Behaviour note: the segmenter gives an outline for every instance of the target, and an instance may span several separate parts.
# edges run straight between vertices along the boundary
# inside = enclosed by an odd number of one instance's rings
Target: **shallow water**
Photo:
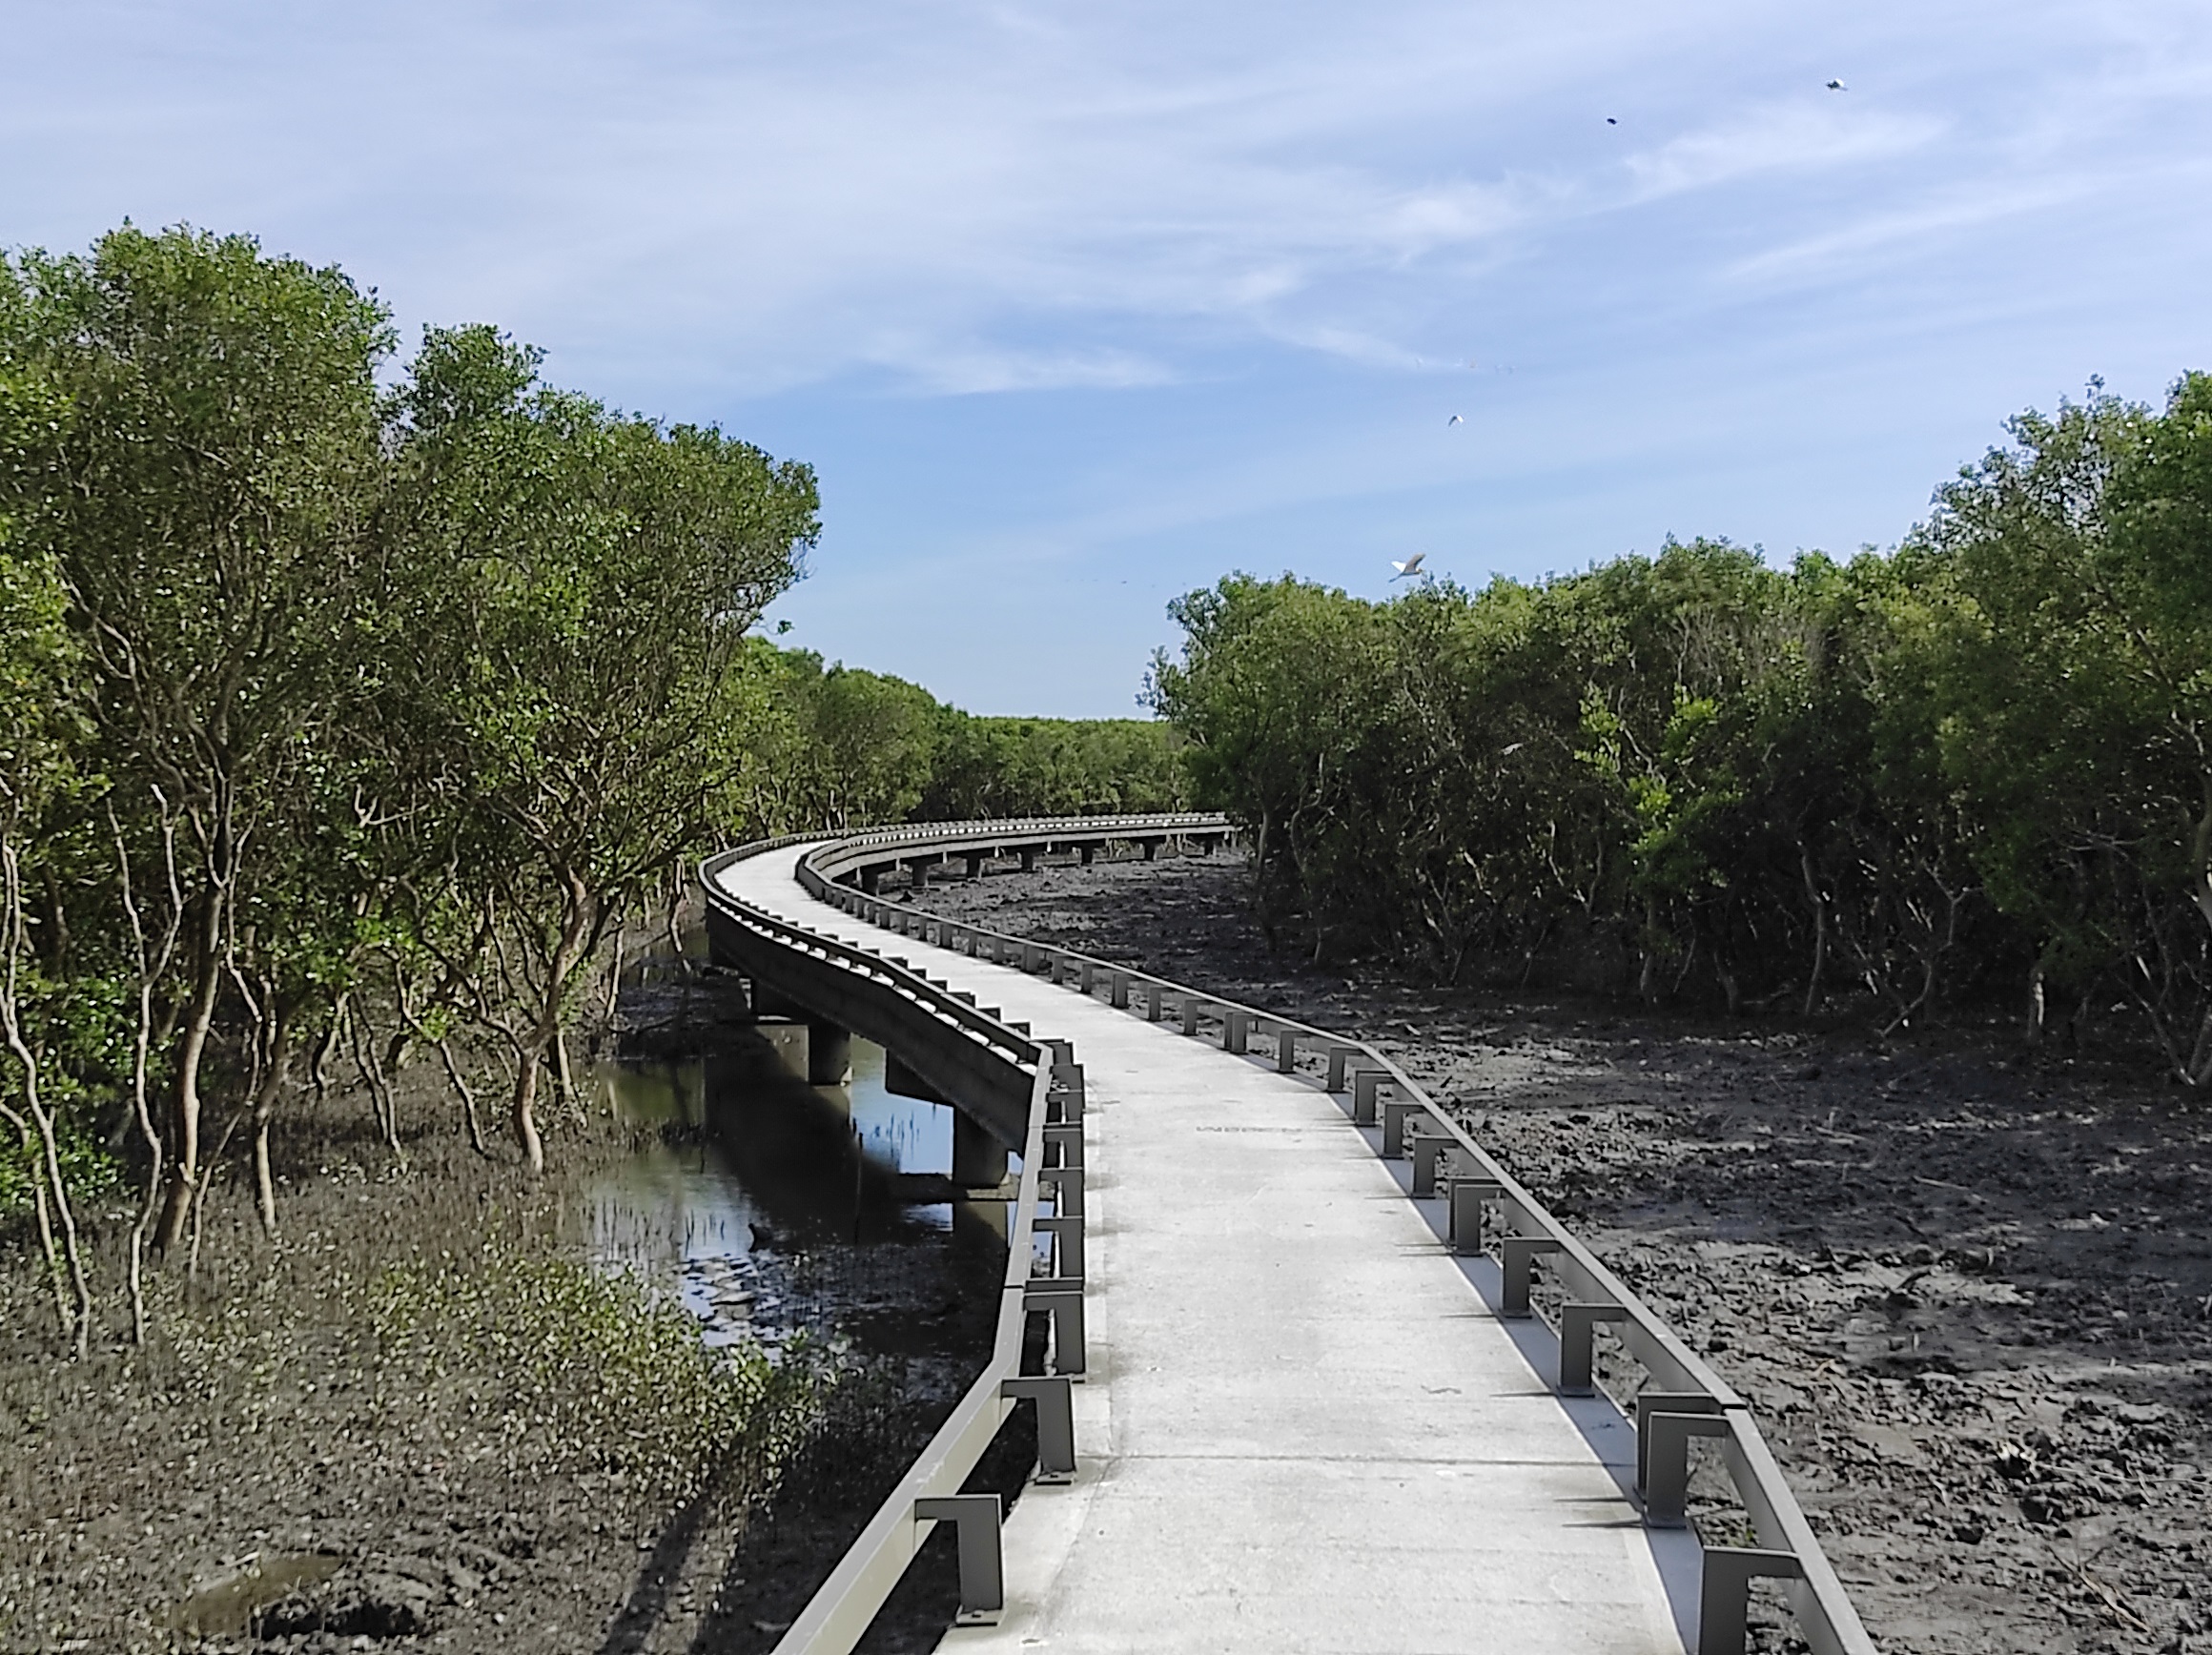
[[[768,1065],[757,1051],[715,1052],[683,1062],[602,1062],[593,1070],[604,1104],[627,1122],[665,1134],[601,1176],[589,1192],[593,1257],[675,1293],[717,1344],[750,1336],[774,1346],[791,1329],[837,1327],[855,1318],[881,1323],[902,1298],[944,1298],[1003,1237],[1004,1203],[932,1200],[944,1190],[915,1184],[950,1174],[952,1110],[887,1091],[883,1049],[855,1038],[850,1083],[841,1087],[811,1087]]]

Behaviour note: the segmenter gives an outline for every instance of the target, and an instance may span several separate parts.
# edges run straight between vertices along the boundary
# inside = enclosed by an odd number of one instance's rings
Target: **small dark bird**
[[[1614,117],[1607,117],[1607,124],[1611,125],[1618,125],[1618,120]]]
[[[1826,85],[1827,90],[1837,92],[1843,92],[1849,89],[1838,79],[1832,79]]]

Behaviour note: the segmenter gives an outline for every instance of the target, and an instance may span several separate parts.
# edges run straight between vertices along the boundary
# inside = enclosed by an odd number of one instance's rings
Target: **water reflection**
[[[662,1134],[599,1179],[591,1190],[591,1241],[596,1258],[673,1290],[704,1323],[709,1342],[727,1342],[747,1329],[765,1338],[839,1309],[809,1285],[828,1282],[830,1299],[866,1298],[866,1281],[971,1275],[952,1257],[1003,1246],[1004,1204],[951,1202],[952,1109],[887,1091],[883,1049],[855,1038],[850,1085],[811,1088],[776,1067],[764,1052],[746,1048],[673,1063],[604,1062],[594,1067],[602,1102],[622,1119]],[[940,1261],[908,1257],[917,1249],[947,1254]]]

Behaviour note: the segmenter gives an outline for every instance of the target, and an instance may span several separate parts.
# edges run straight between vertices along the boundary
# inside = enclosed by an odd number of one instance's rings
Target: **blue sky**
[[[1545,573],[1704,532],[1790,553],[1895,543],[1944,477],[1999,439],[2006,415],[2079,392],[2089,376],[2151,400],[2185,367],[2212,367],[2212,10],[2191,4],[0,4],[0,242],[77,248],[121,219],[256,232],[270,249],[341,264],[389,301],[402,325],[489,319],[547,349],[549,377],[642,413],[707,421],[819,468],[826,527],[809,580],[775,607],[795,644],[915,680],[979,712],[1128,714],[1152,647],[1175,641],[1166,600],[1234,568],[1299,574],[1375,595],[1409,551],[1464,582]]]

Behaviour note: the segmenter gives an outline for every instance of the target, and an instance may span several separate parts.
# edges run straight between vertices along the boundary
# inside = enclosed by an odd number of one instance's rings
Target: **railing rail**
[[[1608,1325],[1649,1378],[1632,1403],[1646,1520],[1657,1526],[1679,1524],[1691,1438],[1719,1437],[1726,1467],[1757,1544],[1751,1547],[1706,1546],[1699,1655],[1741,1655],[1749,1582],[1761,1577],[1782,1581],[1801,1635],[1816,1655],[1874,1655],[1874,1648],[1755,1423],[1749,1404],[1398,1065],[1367,1043],[1198,991],[1134,968],[944,917],[834,882],[839,874],[884,860],[883,850],[907,848],[958,853],[979,843],[1232,832],[1221,816],[1178,816],[1059,819],[914,826],[842,836],[801,857],[796,877],[809,893],[864,920],[1031,972],[1072,971],[1086,996],[1105,986],[1113,1005],[1134,1011],[1140,991],[1148,1019],[1161,1022],[1172,1006],[1190,1035],[1213,1023],[1225,1049],[1244,1053],[1253,1035],[1275,1040],[1278,1070],[1290,1074],[1302,1055],[1326,1064],[1325,1090],[1351,1094],[1355,1122],[1382,1126],[1384,1154],[1412,1154],[1415,1193],[1444,1195],[1454,1250],[1472,1254],[1496,1239],[1505,1315],[1530,1314],[1529,1285],[1539,1261],[1566,1297],[1559,1313],[1560,1389],[1589,1390],[1595,1329]]]

